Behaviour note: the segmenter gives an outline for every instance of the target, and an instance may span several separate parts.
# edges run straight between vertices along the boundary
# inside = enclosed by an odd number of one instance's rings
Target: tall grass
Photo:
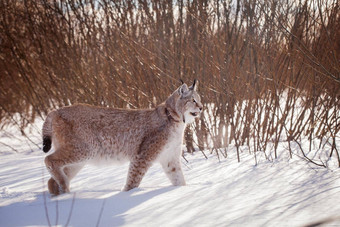
[[[260,1],[246,0],[224,1],[164,1],[132,0],[120,1],[98,0],[42,0],[34,1],[0,0],[0,112],[1,126],[16,124],[22,129],[33,122],[36,117],[43,117],[51,109],[79,102],[105,106],[137,108],[152,107],[161,102],[180,84],[180,78],[189,83],[196,77],[200,82],[200,90],[206,113],[186,133],[186,144],[189,152],[193,152],[196,146],[202,149],[210,149],[220,157],[228,155],[226,150],[220,150],[232,143],[239,155],[241,146],[247,146],[253,154],[271,149],[277,158],[278,142],[284,140],[289,146],[288,152],[292,153],[290,143],[297,143],[306,136],[310,142],[309,151],[327,146],[330,154],[340,160],[337,142],[339,138],[340,76],[340,10],[338,0],[279,0]],[[318,148],[313,145],[312,141],[319,141]],[[14,116],[20,114],[20,120]]]

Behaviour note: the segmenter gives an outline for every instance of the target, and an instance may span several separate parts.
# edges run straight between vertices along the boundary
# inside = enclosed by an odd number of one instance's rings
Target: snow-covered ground
[[[187,183],[185,187],[173,187],[157,163],[148,172],[139,188],[128,192],[121,192],[127,173],[128,165],[99,167],[93,166],[86,166],[71,183],[71,193],[51,198],[46,185],[49,175],[43,164],[45,154],[35,146],[13,137],[13,134],[1,133],[0,141],[0,226],[137,226],[302,226],[324,220],[330,221],[324,226],[340,226],[340,168],[327,169],[315,166],[295,156],[290,159],[281,154],[280,158],[271,162],[258,155],[259,164],[254,166],[254,157],[246,152],[241,154],[241,163],[237,162],[236,154],[229,150],[227,159],[218,160],[213,154],[207,160],[199,151],[194,155],[186,155],[187,164],[183,158],[182,164]],[[38,144],[40,140],[39,134],[31,131],[30,138]],[[19,152],[14,152],[7,144]],[[282,145],[279,150],[285,150]]]

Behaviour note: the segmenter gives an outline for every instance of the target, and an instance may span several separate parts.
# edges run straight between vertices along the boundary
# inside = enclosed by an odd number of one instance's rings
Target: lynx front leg
[[[161,163],[164,170],[167,176],[170,180],[173,185],[176,186],[182,186],[186,185],[183,173],[181,168],[180,161],[176,159],[177,160],[172,160],[168,162],[165,162]]]
[[[155,160],[165,142],[164,138],[166,137],[164,127],[152,132],[146,136],[141,144],[138,152],[136,156],[130,163],[128,175],[127,179],[126,184],[123,190],[127,191],[139,186],[142,179],[149,168]]]
[[[126,184],[123,190],[124,191],[128,191],[139,186],[145,174],[151,165],[151,163],[145,160],[141,159],[138,159],[134,161],[131,161],[129,168]]]

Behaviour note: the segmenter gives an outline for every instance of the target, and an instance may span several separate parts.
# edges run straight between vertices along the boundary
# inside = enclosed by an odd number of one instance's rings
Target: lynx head
[[[181,121],[185,123],[192,123],[196,117],[198,117],[202,111],[203,106],[201,102],[201,98],[197,92],[198,81],[195,79],[193,84],[189,87],[184,83],[167,99],[165,104],[167,109],[169,110],[171,116],[176,120]]]

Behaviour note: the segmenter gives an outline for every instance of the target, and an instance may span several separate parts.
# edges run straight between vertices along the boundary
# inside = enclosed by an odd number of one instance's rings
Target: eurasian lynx
[[[123,190],[127,191],[139,186],[140,182],[150,166],[155,162],[160,162],[171,183],[176,186],[185,185],[185,181],[181,168],[180,159],[184,130],[187,123],[193,122],[195,117],[198,117],[202,109],[200,97],[196,91],[196,81],[189,87],[183,83],[165,102],[152,109],[136,110],[108,108],[79,104],[58,109],[53,111],[48,114],[43,126],[43,152],[49,152],[52,143],[56,151],[45,158],[46,166],[52,176],[48,182],[49,193],[56,195],[69,192],[70,181],[86,163],[105,161],[130,161],[129,169],[126,183]]]

